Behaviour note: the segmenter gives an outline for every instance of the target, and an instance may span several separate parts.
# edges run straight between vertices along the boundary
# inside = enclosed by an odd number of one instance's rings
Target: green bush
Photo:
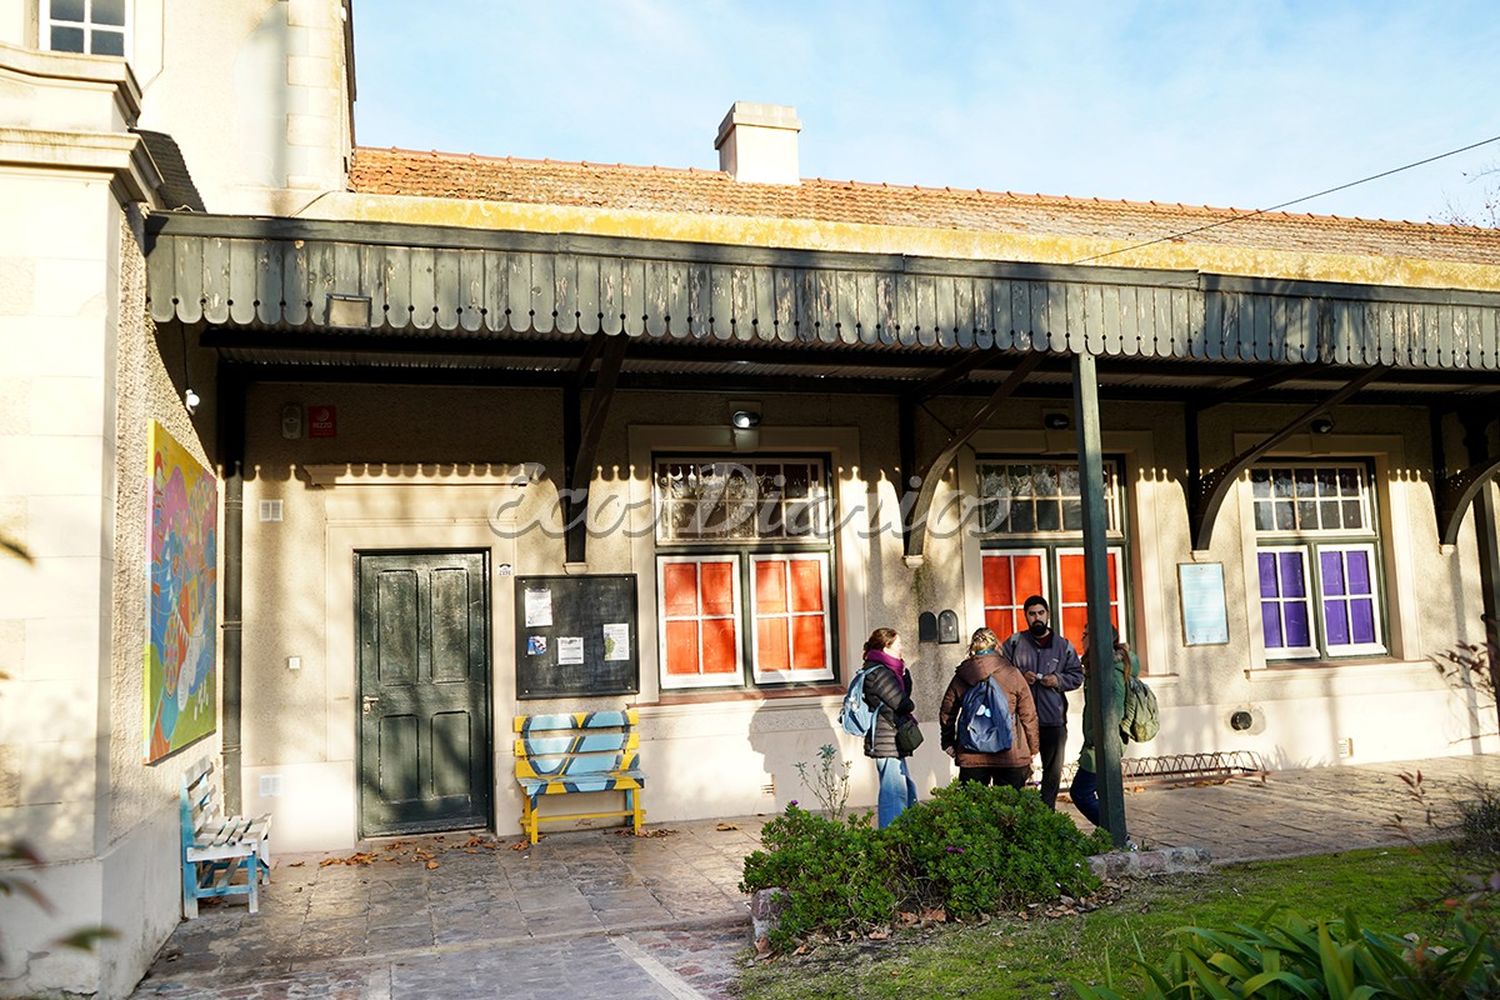
[[[1461,851],[1494,860],[1500,860],[1500,789],[1484,783],[1476,782],[1470,786],[1471,797],[1458,799],[1459,820],[1457,848]]]
[[[1278,908],[1267,911],[1251,923],[1227,929],[1191,927],[1178,930],[1178,942],[1162,963],[1135,962],[1148,979],[1144,990],[1128,994],[1136,1000],[1257,997],[1266,1000],[1362,1000],[1381,996],[1401,1000],[1430,1000],[1495,997],[1500,994],[1500,957],[1493,940],[1468,928],[1448,947],[1415,938],[1402,938],[1361,929],[1351,912],[1344,920],[1309,922],[1294,912]],[[1125,1000],[1111,985],[1097,987],[1073,983],[1080,1000]]]
[[[745,858],[741,891],[750,892],[779,886],[787,891],[778,929],[770,935],[770,945],[779,950],[814,930],[853,927],[866,928],[890,921],[899,903],[891,882],[886,849],[879,832],[870,825],[869,814],[851,817],[847,822],[831,820],[802,809],[794,803],[780,816],[766,823],[762,835],[763,851],[753,852]]]
[[[1096,839],[1083,835],[1069,817],[1047,808],[1035,791],[960,782],[935,790],[933,799],[903,813],[886,832],[895,861],[892,869],[904,884],[903,897],[928,906],[942,905],[955,917],[968,918],[1000,909],[1056,899],[1060,895],[1080,896],[1099,886],[1087,862],[1087,856],[1101,849]]]
[[[1048,810],[1035,792],[960,783],[936,791],[933,799],[907,810],[886,830],[873,829],[868,812],[842,823],[805,811],[794,804],[763,828],[763,848],[746,856],[741,891],[752,892],[777,886],[787,893],[778,929],[770,939],[778,950],[812,932],[871,927],[891,922],[898,911],[941,907],[954,917],[966,918],[1008,907],[1084,894],[1099,885],[1087,864],[1088,855],[1108,848],[1108,837],[1084,836],[1067,817]]]

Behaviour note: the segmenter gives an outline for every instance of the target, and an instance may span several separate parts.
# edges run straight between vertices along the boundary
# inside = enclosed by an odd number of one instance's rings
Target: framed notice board
[[[624,694],[639,692],[639,647],[637,629],[637,577],[633,574],[566,576],[528,576],[515,578],[517,699]]]

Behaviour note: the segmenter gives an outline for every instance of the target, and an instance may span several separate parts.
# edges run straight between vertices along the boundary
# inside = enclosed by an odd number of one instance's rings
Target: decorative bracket
[[[1487,428],[1492,418],[1476,416],[1468,420],[1466,438],[1471,456],[1480,456],[1459,472],[1444,477],[1437,484],[1436,507],[1440,541],[1445,546],[1455,545],[1462,521],[1474,500],[1493,478],[1500,474],[1500,454],[1488,452]]]
[[[953,432],[945,444],[925,467],[920,478],[914,476],[906,485],[918,489],[915,499],[906,512],[902,525],[905,556],[908,564],[920,564],[924,554],[927,519],[940,477],[961,448],[990,420],[999,408],[1017,389],[1044,358],[1044,353],[1039,351],[1025,354],[1012,371],[962,428]],[[905,476],[910,465],[901,470]]]
[[[566,560],[570,563],[586,563],[588,495],[592,480],[596,451],[616,389],[628,340],[623,334],[611,336],[596,333],[581,359],[574,377],[564,389],[564,468],[562,499]],[[599,367],[586,415],[581,412],[581,393],[597,357]]]
[[[1204,474],[1198,475],[1196,462],[1190,472],[1189,514],[1194,551],[1209,549],[1218,512],[1233,485],[1242,473],[1258,459],[1317,417],[1334,408],[1385,374],[1390,368],[1381,366],[1369,370],[1353,380],[1322,402],[1310,408],[1260,443],[1236,456],[1228,462]]]

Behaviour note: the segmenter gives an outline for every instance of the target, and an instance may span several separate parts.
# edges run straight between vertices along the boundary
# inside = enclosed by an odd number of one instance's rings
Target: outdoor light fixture
[[[186,411],[190,416],[194,415],[198,406],[201,401],[199,395],[189,386],[184,393],[184,402]]]
[[[1328,417],[1324,416],[1313,419],[1309,425],[1312,432],[1318,434],[1328,434],[1334,429],[1334,421]]]
[[[1044,427],[1049,430],[1059,431],[1069,429],[1071,425],[1071,420],[1068,414],[1060,412],[1051,412],[1045,414],[1043,420]]]
[[[757,427],[761,421],[760,414],[750,410],[740,409],[734,411],[731,416],[731,422],[733,427],[740,430],[747,430]]]

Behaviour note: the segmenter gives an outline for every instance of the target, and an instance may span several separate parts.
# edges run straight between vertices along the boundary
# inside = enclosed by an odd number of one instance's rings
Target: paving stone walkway
[[[199,920],[181,923],[133,997],[205,1000],[318,997],[382,1000],[457,1000],[526,997],[542,1000],[617,997],[693,1000],[729,997],[737,954],[747,943],[748,903],[737,890],[742,856],[757,846],[765,817],[654,825],[650,837],[636,838],[607,831],[552,834],[535,847],[511,849],[520,840],[453,835],[378,842],[347,864],[321,856],[281,857],[257,915],[247,915],[242,902],[205,904]],[[1325,852],[1397,843],[1401,836],[1386,823],[1397,813],[1413,818],[1414,833],[1423,827],[1399,774],[1421,770],[1439,812],[1471,779],[1500,784],[1500,755],[1277,772],[1263,782],[1242,778],[1223,785],[1132,790],[1126,805],[1132,835],[1145,846],[1204,846],[1222,861]]]

